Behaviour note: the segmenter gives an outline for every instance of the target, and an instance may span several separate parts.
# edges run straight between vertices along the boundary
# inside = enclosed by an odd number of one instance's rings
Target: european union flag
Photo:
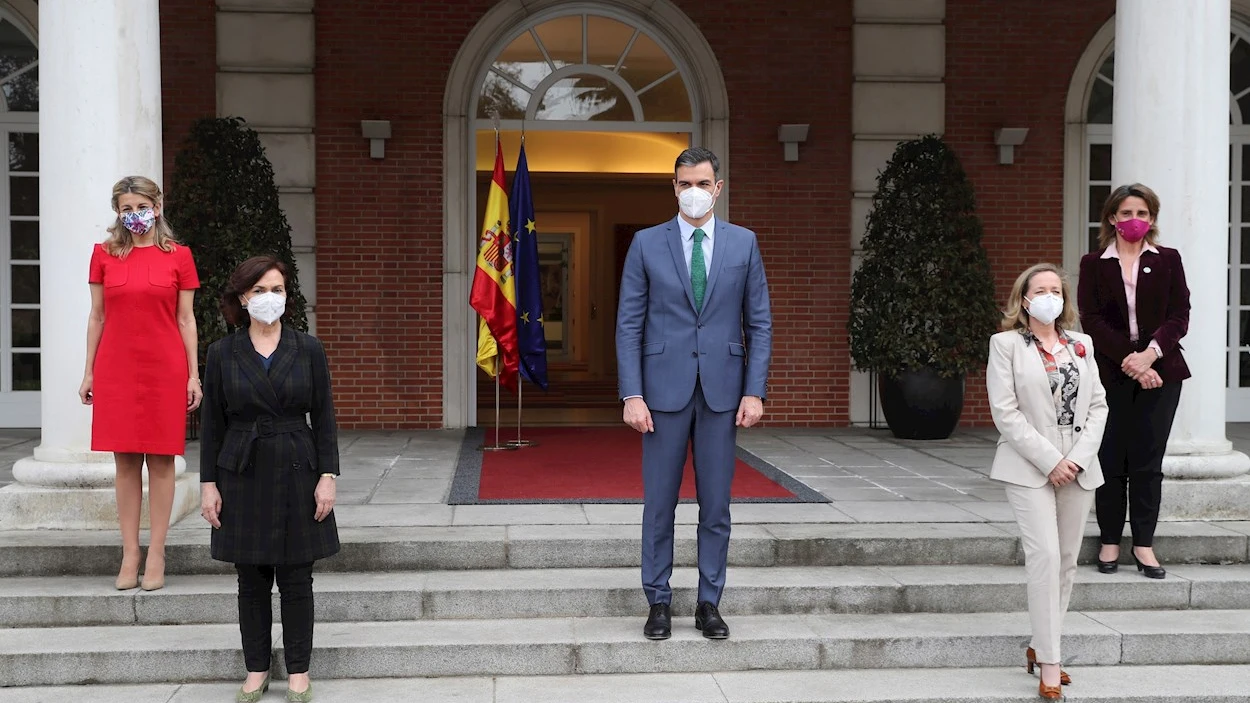
[[[509,214],[515,246],[514,257],[518,342],[521,374],[524,378],[546,390],[548,385],[545,333],[543,323],[542,298],[535,215],[525,148],[522,142],[509,198]]]

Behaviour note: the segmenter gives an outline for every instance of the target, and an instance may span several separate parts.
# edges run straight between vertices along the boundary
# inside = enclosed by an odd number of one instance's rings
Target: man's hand
[[[735,424],[740,427],[747,428],[751,427],[757,423],[762,417],[763,413],[763,404],[761,398],[756,396],[744,396],[740,402]]]
[[[642,433],[653,432],[654,427],[650,411],[644,400],[640,397],[626,399],[624,404],[623,417],[625,424]]]

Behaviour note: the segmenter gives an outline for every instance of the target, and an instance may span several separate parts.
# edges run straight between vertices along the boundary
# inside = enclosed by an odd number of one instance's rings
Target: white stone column
[[[1163,243],[1181,250],[1191,296],[1191,324],[1182,345],[1193,378],[1185,381],[1165,460],[1164,518],[1250,518],[1250,458],[1234,450],[1226,437],[1227,289],[1225,272],[1228,266],[1229,66],[1230,0],[1118,0],[1116,17],[1113,146],[1113,178],[1116,185],[1140,182],[1155,190],[1161,199],[1159,222]]]
[[[16,483],[0,490],[0,529],[68,528],[89,529],[116,528],[112,454],[90,452],[91,410],[76,397],[85,361],[85,331],[91,302],[87,284],[89,258],[94,244],[103,240],[113,217],[109,201],[112,185],[125,175],[144,175],[162,183],[161,98],[158,0],[43,0],[39,5],[41,198],[40,203],[41,296],[41,441],[31,457],[20,460],[13,466]],[[181,477],[172,520],[181,519],[198,501],[194,476]],[[176,472],[185,473],[185,461],[177,460]]]

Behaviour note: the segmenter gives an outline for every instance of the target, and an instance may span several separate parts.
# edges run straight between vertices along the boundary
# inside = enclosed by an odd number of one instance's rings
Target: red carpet
[[[623,427],[532,428],[523,430],[522,437],[540,444],[513,451],[479,452],[481,462],[478,500],[528,502],[561,501],[581,502],[618,501],[640,502],[643,496],[641,469],[641,437],[635,430]],[[765,499],[796,500],[795,494],[738,458],[731,493],[734,499]],[[685,500],[696,496],[693,466],[688,457],[680,495]],[[505,442],[516,437],[516,430],[501,429],[500,439]],[[495,434],[493,428],[484,433],[489,442],[494,442]]]

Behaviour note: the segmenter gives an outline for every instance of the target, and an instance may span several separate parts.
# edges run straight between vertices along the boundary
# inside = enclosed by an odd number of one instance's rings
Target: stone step
[[[468,570],[514,568],[589,568],[638,567],[640,560],[638,525],[526,525],[427,527],[341,527],[342,553],[318,563],[321,571]],[[1006,565],[1023,563],[1020,541],[1015,523],[821,523],[817,524],[750,524],[735,526],[728,557],[732,566],[853,566],[969,564]],[[122,554],[118,536],[112,531],[0,531],[0,576],[115,575]],[[1161,522],[1155,540],[1156,553],[1167,563],[1246,563],[1250,554],[1250,523],[1234,522]],[[232,567],[209,558],[209,529],[173,529],[166,551],[168,574],[232,573]],[[692,566],[696,560],[695,525],[678,525],[674,559],[678,566]],[[1097,549],[1096,529],[1091,523],[1081,555],[1082,563],[1092,563]],[[1122,556],[1131,560],[1127,541]]]
[[[465,703],[802,703],[1029,703],[1037,700],[1036,680],[1017,667],[1001,668],[923,670],[754,671],[686,674],[648,674],[412,679],[315,679],[314,692],[321,701],[367,701],[371,703],[410,703],[414,700]],[[1245,703],[1250,689],[1250,666],[1089,666],[1073,669],[1074,685],[1064,688],[1069,700],[1110,703]],[[239,685],[237,681],[213,683],[69,686],[30,688],[0,688],[0,703],[52,703],[87,700],[97,703],[211,703],[230,700]],[[281,700],[286,686],[284,681],[275,681],[266,700]]]
[[[1026,613],[738,616],[729,618],[734,637],[714,643],[700,637],[688,613],[678,617],[672,640],[651,643],[640,636],[641,618],[574,618],[318,623],[314,664],[319,678],[395,678],[461,676],[522,676],[645,673],[694,673],[724,671],[986,667],[1020,666],[1030,634]],[[244,670],[237,625],[191,625],[9,629],[0,640],[0,682],[13,686],[101,683],[157,683],[231,680]],[[1115,611],[1070,613],[1064,625],[1067,666],[1237,664],[1250,660],[1250,611]],[[275,648],[281,649],[280,627],[274,627]],[[275,668],[282,668],[281,651],[274,651]]]
[[[360,573],[320,573],[315,577],[317,622],[384,621],[388,620],[642,616],[646,609],[636,568],[607,569],[504,569],[480,571]],[[994,612],[1026,609],[1025,571],[1019,566],[956,566],[854,567],[742,567],[731,570],[723,602],[727,614],[930,613]],[[237,623],[236,580],[228,575],[171,576],[165,588],[157,592],[116,591],[107,577],[19,577],[0,579],[0,627],[68,627],[84,625],[140,625]],[[1071,605],[1073,610],[1250,609],[1250,565],[1194,565],[1173,567],[1166,580],[1146,579],[1130,568],[1109,576],[1084,566],[1079,570]],[[674,609],[693,613],[698,575],[691,567],[674,572]]]

